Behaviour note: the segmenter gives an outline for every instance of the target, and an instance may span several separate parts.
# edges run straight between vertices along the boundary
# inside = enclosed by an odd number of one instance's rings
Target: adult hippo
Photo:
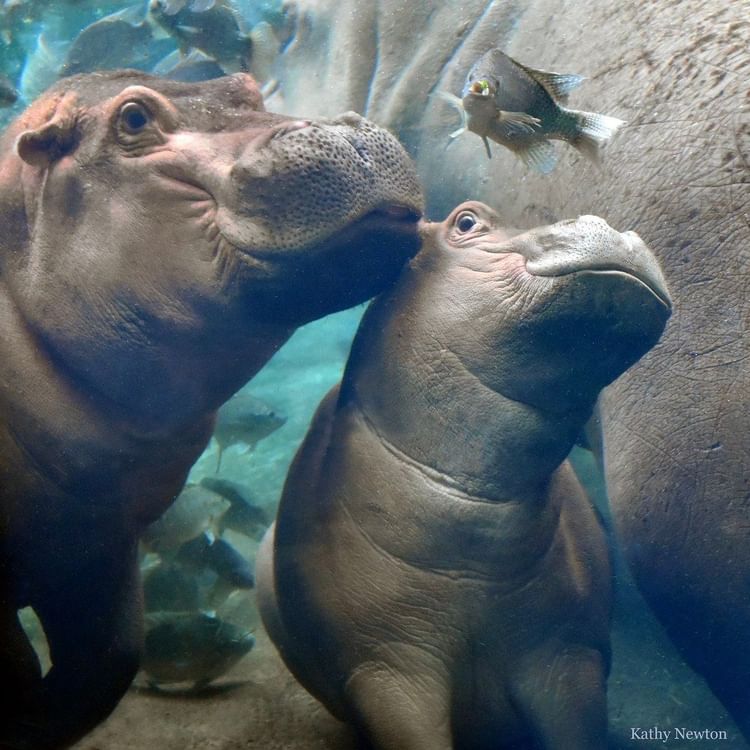
[[[417,251],[421,195],[409,157],[389,134],[352,113],[327,121],[296,120],[266,112],[253,80],[242,74],[202,84],[179,84],[128,71],[75,77],[61,81],[12,124],[0,142],[0,600],[0,673],[6,689],[0,708],[0,745],[4,748],[59,748],[73,741],[110,712],[136,671],[141,640],[140,590],[136,562],[137,535],[176,497],[190,467],[209,440],[217,407],[257,372],[299,324],[369,298],[393,280],[406,259]],[[44,679],[17,617],[18,609],[31,605],[44,626],[53,666]]]
[[[493,750],[534,746],[540,750],[604,750],[607,745],[606,678],[609,666],[611,576],[605,532],[565,458],[589,416],[599,392],[657,342],[670,312],[669,296],[655,258],[633,232],[621,234],[591,215],[510,237],[487,206],[472,201],[456,208],[442,224],[423,223],[423,247],[392,288],[370,306],[358,331],[342,384],[327,395],[289,472],[273,535],[266,538],[258,564],[259,601],[265,625],[294,674],[338,716],[354,723],[374,750]]]
[[[300,106],[321,113],[352,107],[398,133],[417,159],[431,212],[442,214],[470,195],[498,206],[503,223],[524,227],[582,213],[597,213],[614,226],[634,226],[660,259],[673,295],[676,311],[660,344],[607,391],[601,405],[605,472],[617,533],[641,590],[689,664],[702,674],[750,740],[750,648],[750,521],[750,338],[747,334],[750,243],[750,7],[747,3],[655,0],[622,2],[526,0],[407,3],[391,0],[365,6],[355,0],[300,0],[288,4],[296,33],[286,48],[281,86],[289,112]],[[587,163],[566,146],[556,172],[545,177],[528,172],[513,155],[496,146],[489,162],[478,137],[468,133],[446,148],[449,133],[458,126],[455,116],[434,94],[442,89],[457,95],[472,63],[487,49],[497,46],[531,67],[585,75],[588,80],[571,96],[571,106],[613,114],[629,122],[605,152],[602,169]]]

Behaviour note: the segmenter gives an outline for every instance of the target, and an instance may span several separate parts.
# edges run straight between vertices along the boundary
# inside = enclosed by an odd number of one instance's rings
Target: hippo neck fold
[[[349,366],[342,385],[341,399],[355,404],[380,436],[415,462],[440,475],[453,477],[455,487],[469,496],[490,501],[532,501],[543,497],[550,477],[569,452],[589,415],[589,409],[575,409],[566,414],[549,414],[538,408],[509,398],[493,390],[468,370],[456,355],[441,342],[433,332],[417,335],[407,309],[401,315],[393,309],[404,299],[413,300],[412,296],[398,291],[377,299],[368,310],[353,346]],[[378,370],[363,366],[364,362],[380,362]]]
[[[141,431],[137,422],[128,422],[112,403],[90,391],[68,373],[35,336],[5,289],[0,287],[0,378],[10,386],[2,390],[2,429],[0,433],[0,485],[4,492],[22,482],[28,497],[48,502],[58,499],[67,512],[72,511],[71,500],[97,514],[121,511],[120,500],[130,494],[139,498],[134,507],[130,499],[129,515],[136,523],[147,522],[159,515],[181,487],[189,469],[210,438],[213,412],[208,410],[180,428],[153,434]]]

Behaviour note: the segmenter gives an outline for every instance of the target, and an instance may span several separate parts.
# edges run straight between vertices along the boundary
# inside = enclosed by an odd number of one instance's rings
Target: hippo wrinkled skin
[[[603,750],[606,746],[606,676],[608,668],[611,572],[604,530],[565,458],[590,414],[599,392],[656,343],[670,314],[670,299],[656,259],[633,232],[621,234],[596,217],[586,216],[509,238],[487,206],[472,201],[457,207],[443,224],[423,224],[424,247],[394,285],[370,306],[358,331],[342,384],[324,399],[289,472],[274,530],[265,536],[258,562],[259,601],[264,623],[293,674],[338,717],[352,722],[375,750],[493,750],[534,746],[538,750]]]
[[[242,74],[201,84],[181,84],[129,71],[73,77],[57,84],[12,124],[0,142],[0,392],[1,603],[0,668],[7,693],[0,710],[0,747],[62,747],[74,741],[111,711],[136,671],[142,636],[136,550],[139,532],[169,505],[210,436],[216,408],[260,369],[299,324],[368,299],[391,282],[417,248],[421,195],[410,160],[389,134],[354,114],[313,122],[267,113],[253,80]],[[45,677],[17,619],[17,609],[32,606],[44,626],[54,665]]]
[[[442,215],[468,194],[497,205],[504,222],[525,227],[583,213],[596,213],[613,225],[635,226],[661,262],[675,302],[675,313],[660,343],[608,391],[600,406],[604,470],[617,540],[640,589],[688,664],[703,676],[750,742],[750,587],[750,408],[750,335],[750,262],[750,15],[747,1],[643,0],[624,2],[533,0],[425,0],[409,3],[399,0],[285,0],[295,34],[282,53],[279,80],[285,109],[327,113],[353,108],[394,131],[416,156],[430,211]],[[459,94],[471,65],[493,46],[538,69],[585,75],[586,82],[571,96],[570,105],[605,112],[628,121],[607,149],[600,168],[566,151],[552,175],[536,175],[505,149],[494,149],[492,161],[484,159],[481,141],[470,133],[445,145],[458,120],[435,95],[441,90]],[[690,721],[702,699],[692,687],[681,720]],[[657,714],[668,724],[676,704],[666,694]]]

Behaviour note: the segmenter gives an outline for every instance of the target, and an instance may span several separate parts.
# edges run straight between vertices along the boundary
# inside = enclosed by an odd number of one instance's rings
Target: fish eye
[[[151,120],[151,114],[141,102],[131,101],[126,103],[120,108],[119,118],[124,129],[127,133],[135,135],[139,133],[148,125]]]
[[[459,214],[454,223],[455,226],[460,233],[467,233],[479,222],[477,217],[472,211],[464,211]]]

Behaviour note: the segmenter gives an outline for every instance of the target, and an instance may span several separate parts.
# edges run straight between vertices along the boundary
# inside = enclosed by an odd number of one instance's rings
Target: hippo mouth
[[[588,232],[570,240],[566,235],[566,230],[575,226],[575,222],[562,222],[557,225],[557,239],[551,234],[552,242],[548,242],[546,237],[540,236],[540,244],[526,253],[526,271],[531,275],[543,277],[558,277],[578,273],[627,277],[645,287],[667,310],[671,310],[672,305],[666,282],[657,261],[637,235],[632,232],[619,233],[612,229],[602,220],[595,217],[581,217],[576,221],[579,225],[588,227]]]
[[[322,235],[309,243],[286,247],[270,244],[238,243],[224,235],[225,240],[238,252],[255,260],[264,261],[272,260],[281,254],[290,259],[295,256],[305,256],[314,257],[320,251],[332,246],[356,243],[362,236],[380,234],[387,236],[390,241],[408,240],[414,243],[416,252],[418,248],[418,225],[422,214],[412,207],[407,205],[386,203],[378,205],[331,233]]]
[[[543,277],[560,277],[578,273],[626,277],[644,287],[667,309],[671,310],[672,304],[669,294],[662,280],[649,273],[649,269],[637,269],[615,262],[608,262],[604,260],[598,263],[573,262],[569,260],[556,267],[552,264],[546,264],[540,269],[535,261],[528,261],[526,265],[527,272],[531,275]]]

